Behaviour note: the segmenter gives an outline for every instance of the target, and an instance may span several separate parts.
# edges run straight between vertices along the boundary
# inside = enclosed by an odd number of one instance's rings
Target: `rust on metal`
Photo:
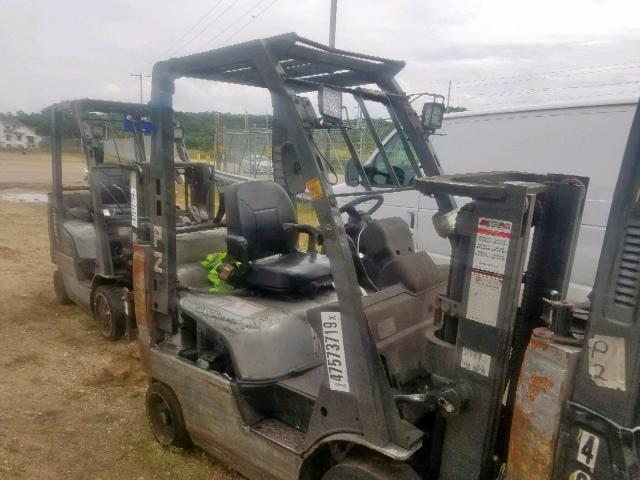
[[[136,319],[138,327],[147,328],[148,322],[147,313],[148,315],[148,304],[147,299],[148,297],[146,271],[147,257],[148,246],[135,244],[133,254],[133,278],[134,302],[136,315]]]
[[[548,392],[553,385],[553,381],[543,375],[533,374],[527,386],[527,399],[531,402],[535,401],[538,395],[542,392]]]
[[[532,337],[523,362],[518,387],[512,422],[507,469],[507,479],[512,480],[550,480],[553,468],[554,453],[557,442],[560,417],[563,403],[568,393],[579,348],[555,343],[546,329],[536,330]]]

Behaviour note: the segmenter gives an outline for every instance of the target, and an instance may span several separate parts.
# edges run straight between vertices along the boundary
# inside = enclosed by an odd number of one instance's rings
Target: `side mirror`
[[[356,161],[352,158],[347,162],[345,169],[345,182],[348,186],[355,187],[360,184],[360,175],[358,169],[356,165]]]
[[[443,118],[445,111],[445,105],[443,101],[438,101],[438,99],[434,99],[434,101],[425,103],[423,106],[421,119],[424,130],[429,132],[433,132],[442,127]]]
[[[318,89],[318,102],[320,113],[323,118],[331,123],[342,123],[342,92],[323,85]]]

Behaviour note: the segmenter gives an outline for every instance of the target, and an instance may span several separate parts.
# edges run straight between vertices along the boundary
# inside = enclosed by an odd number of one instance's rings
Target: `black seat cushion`
[[[298,291],[302,293],[314,293],[319,288],[330,285],[331,281],[331,273],[329,259],[324,255],[312,254],[296,251],[291,253],[261,260],[253,264],[247,279],[250,284],[271,290],[284,292],[289,291]]]
[[[269,290],[282,291],[313,292],[319,287],[331,283],[331,275],[329,263],[327,256],[297,251],[296,247],[298,239],[298,232],[292,229],[284,231],[284,223],[297,223],[294,205],[286,192],[278,183],[266,181],[252,181],[229,186],[224,193],[228,233],[227,242],[227,250],[231,256],[240,261],[243,257],[242,249],[246,248],[246,256],[249,262],[246,282],[252,286]],[[232,239],[246,239],[246,247],[242,247]]]

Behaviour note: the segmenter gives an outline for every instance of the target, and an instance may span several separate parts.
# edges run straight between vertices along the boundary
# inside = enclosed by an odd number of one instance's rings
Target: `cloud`
[[[640,2],[633,0],[539,0],[533,3],[508,0],[456,0],[433,2],[418,0],[373,1],[369,0],[339,0],[337,45],[342,48],[407,60],[407,66],[399,77],[406,91],[436,90],[445,94],[450,79],[453,84],[453,100],[472,108],[483,108],[502,102],[511,103],[605,96],[637,96],[640,90],[634,81],[640,79]],[[76,0],[4,0],[0,28],[0,56],[2,63],[0,110],[36,110],[62,99],[89,97],[137,101],[139,94],[138,80],[129,74],[136,72],[149,73],[154,63],[170,54],[181,55],[218,47],[228,38],[230,43],[293,31],[318,41],[327,40],[329,0],[279,0],[254,20],[250,20],[273,0],[189,0],[160,3],[154,0],[115,0],[99,3]],[[270,107],[269,99],[260,90],[182,80],[178,85],[175,108],[189,110],[249,111],[259,113]],[[145,98],[149,98],[150,82],[144,79]],[[544,77],[541,73],[573,70]],[[201,17],[202,21],[184,37]]]

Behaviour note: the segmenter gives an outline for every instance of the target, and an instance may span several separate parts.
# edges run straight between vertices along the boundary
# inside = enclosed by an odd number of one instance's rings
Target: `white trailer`
[[[636,100],[614,101],[549,105],[478,112],[465,112],[446,115],[441,131],[430,137],[446,174],[472,171],[515,170],[536,173],[569,173],[590,177],[590,181],[571,281],[569,297],[577,301],[583,301],[593,286],[609,210],[619,168],[637,104]],[[398,216],[405,219],[413,230],[417,248],[427,251],[442,263],[449,262],[450,248],[449,243],[435,234],[431,220],[436,208],[434,201],[413,190],[386,194],[384,206],[376,213],[377,217]],[[400,142],[392,133],[384,142],[388,156],[394,166],[401,168],[409,163]],[[381,156],[376,151],[366,164],[385,171]],[[384,186],[385,176],[372,175],[372,185]],[[336,193],[349,191],[354,188],[343,184],[336,188]],[[463,204],[466,199],[458,199],[458,205]]]

